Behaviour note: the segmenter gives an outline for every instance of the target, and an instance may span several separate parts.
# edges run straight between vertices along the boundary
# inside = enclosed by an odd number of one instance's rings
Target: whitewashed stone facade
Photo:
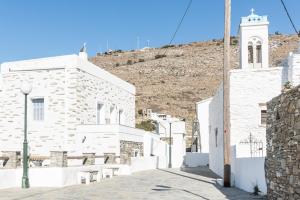
[[[268,21],[266,16],[260,16],[253,14],[242,18],[240,26],[240,40],[241,58],[240,69],[230,70],[229,74],[230,86],[230,128],[231,138],[230,140],[233,151],[231,156],[232,166],[232,183],[235,184],[235,177],[239,175],[237,166],[238,158],[255,157],[255,156],[264,157],[266,154],[266,103],[276,96],[280,94],[283,87],[288,81],[295,85],[299,84],[299,77],[300,64],[299,53],[291,53],[288,58],[289,62],[288,66],[278,67],[269,67],[268,62],[269,57],[268,48]],[[222,83],[208,105],[207,122],[199,117],[200,126],[204,126],[204,130],[209,130],[209,166],[214,172],[223,177],[224,162],[223,151],[223,90]],[[243,142],[249,142],[250,138],[251,133],[251,140],[261,143],[263,148],[256,148],[260,155],[253,155],[249,144],[244,149]],[[241,185],[245,185],[245,180],[239,176],[239,181]],[[261,177],[255,184],[263,183],[264,177]],[[197,104],[204,106],[202,101]],[[198,117],[204,114],[198,113]],[[248,172],[251,173],[251,168]]]
[[[71,55],[29,60],[4,63],[1,66],[0,83],[0,151],[20,151],[22,148],[24,120],[24,96],[20,90],[21,83],[25,80],[31,83],[33,89],[28,98],[28,132],[29,150],[30,154],[49,155],[49,151],[54,150],[59,150],[68,151],[68,154],[76,154],[80,153],[76,145],[77,125],[102,124],[121,124],[125,126],[134,127],[135,123],[135,87],[89,62],[82,51],[80,56],[76,55]],[[44,98],[44,119],[39,121],[33,120],[33,104],[32,100],[36,98]],[[105,108],[101,117],[106,119],[97,122],[97,107],[98,102]]]

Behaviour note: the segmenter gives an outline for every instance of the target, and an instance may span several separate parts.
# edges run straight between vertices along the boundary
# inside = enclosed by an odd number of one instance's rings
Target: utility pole
[[[229,187],[231,186],[230,181],[231,183],[231,174],[230,151],[231,150],[230,143],[230,100],[229,96],[230,92],[229,72],[230,68],[230,38],[231,16],[231,0],[225,0],[225,16],[224,39],[224,53],[223,76],[223,121],[224,139],[223,143],[224,151],[224,187]]]

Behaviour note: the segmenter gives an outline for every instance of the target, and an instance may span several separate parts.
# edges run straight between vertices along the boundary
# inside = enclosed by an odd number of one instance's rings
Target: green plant
[[[145,60],[141,58],[137,61],[140,62],[144,62]]]
[[[155,125],[154,125],[152,120],[148,120],[146,121],[142,121],[141,123],[137,124],[136,123],[136,128],[142,129],[146,131],[154,131],[156,129]]]
[[[284,84],[284,88],[287,89],[291,89],[292,85],[291,85],[290,81],[288,81]]]
[[[120,66],[120,63],[116,63],[115,65],[116,67]]]
[[[139,109],[138,112],[139,115],[142,115],[143,114],[143,110],[141,109]]]
[[[259,196],[259,192],[261,192],[259,189],[258,185],[256,185],[254,186],[254,190],[253,194],[257,196],[258,194]]]

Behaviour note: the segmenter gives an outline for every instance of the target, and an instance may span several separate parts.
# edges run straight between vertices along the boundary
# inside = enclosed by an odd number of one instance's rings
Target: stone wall
[[[267,104],[268,109],[267,130],[266,134],[267,140],[267,154],[265,166],[266,168],[266,173],[268,192],[268,199],[300,199],[300,85],[292,90],[288,91],[273,99]]]
[[[131,160],[130,158],[133,157],[135,157],[134,153],[135,149],[137,152],[138,150],[139,156],[143,156],[144,148],[143,143],[141,142],[134,142],[130,141],[120,140],[120,164],[130,164]]]

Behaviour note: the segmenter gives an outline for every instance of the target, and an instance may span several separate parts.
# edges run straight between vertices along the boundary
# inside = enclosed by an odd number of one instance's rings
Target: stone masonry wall
[[[134,157],[134,150],[138,150],[139,152],[139,156],[143,156],[143,149],[144,151],[143,143],[141,142],[136,142],[120,140],[120,164],[130,164],[131,160],[131,159],[129,158]]]
[[[283,199],[281,200],[290,199],[300,199],[300,86],[299,86],[271,100],[267,105],[268,110],[267,129],[266,135],[267,137],[267,154],[265,166],[266,166],[266,175],[268,191],[268,199]]]
[[[28,80],[32,85],[32,91],[28,97],[28,134],[29,154],[37,154],[50,155],[50,149],[58,149],[63,146],[63,142],[65,122],[65,89],[64,85],[65,77],[65,73],[64,69],[56,69],[54,70],[46,70],[26,71],[10,72],[2,75],[2,86],[0,90],[0,151],[21,151],[22,149],[24,121],[24,96],[20,90],[20,85],[23,80]],[[30,99],[44,97],[45,111],[45,117],[44,121],[33,121],[32,103]]]
[[[135,123],[135,95],[128,92],[112,83],[81,70],[77,68],[61,68],[57,69],[24,71],[18,71],[1,74],[0,99],[0,151],[20,151],[22,148],[24,121],[24,96],[20,90],[20,85],[23,80],[27,80],[32,84],[33,88],[28,97],[28,132],[29,154],[50,155],[50,151],[68,151],[68,155],[82,155],[81,149],[76,142],[77,126],[81,124],[96,124],[96,116],[97,102],[104,103],[108,115],[111,104],[115,106],[117,110],[122,109],[124,114],[124,125],[134,127]],[[32,103],[30,99],[44,97],[45,118],[44,121],[32,121]]]
[[[115,106],[117,110],[117,114],[120,109],[122,109],[124,114],[124,126],[135,127],[135,95],[128,92],[120,88],[113,84],[93,75],[79,69],[73,69],[68,69],[69,73],[65,75],[68,76],[68,82],[66,83],[67,97],[66,101],[68,106],[67,121],[67,144],[69,148],[67,150],[70,155],[79,153],[75,140],[76,130],[77,125],[82,124],[96,124],[97,120],[96,114],[97,106],[97,102],[98,102],[104,105],[105,113],[105,118],[109,117],[109,110],[111,106]],[[118,119],[118,113],[117,116]]]

